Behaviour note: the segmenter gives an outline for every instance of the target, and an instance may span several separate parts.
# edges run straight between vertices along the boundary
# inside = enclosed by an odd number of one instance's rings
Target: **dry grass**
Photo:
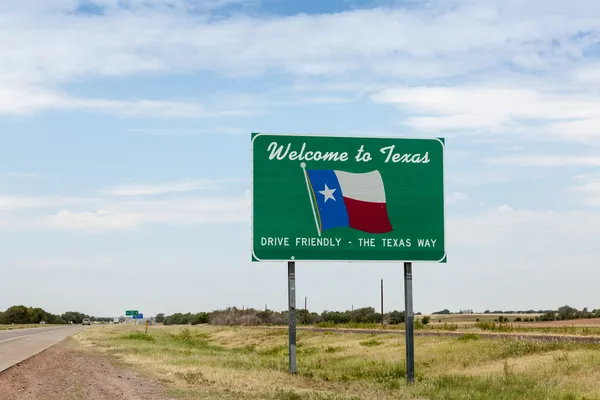
[[[572,399],[600,397],[600,345],[509,339],[485,339],[473,334],[461,338],[439,337],[415,337],[417,384],[407,388],[404,379],[404,337],[392,334],[373,335],[361,334],[298,332],[298,376],[290,376],[287,372],[287,331],[208,327],[192,328],[152,326],[147,337],[140,327],[118,326],[88,329],[75,337],[81,345],[93,351],[100,351],[165,384],[172,396],[189,399],[416,399]]]
[[[9,330],[20,329],[31,328],[48,327],[59,326],[61,325],[41,324],[0,324],[0,331],[3,330]]]
[[[600,328],[600,318],[591,318],[589,319],[578,319],[574,320],[554,321],[546,321],[523,323],[518,324],[524,326],[535,328],[541,328],[564,327],[583,327]]]

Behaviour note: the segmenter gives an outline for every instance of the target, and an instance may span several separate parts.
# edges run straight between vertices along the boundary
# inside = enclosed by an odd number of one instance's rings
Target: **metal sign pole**
[[[409,383],[414,383],[414,324],[413,303],[412,280],[412,263],[408,262],[404,262],[404,275],[405,297],[405,310],[406,330],[405,334],[406,340],[406,378]]]
[[[297,374],[296,355],[296,302],[295,279],[295,262],[288,262],[288,297],[289,307],[288,311],[289,327],[289,372],[293,374]]]

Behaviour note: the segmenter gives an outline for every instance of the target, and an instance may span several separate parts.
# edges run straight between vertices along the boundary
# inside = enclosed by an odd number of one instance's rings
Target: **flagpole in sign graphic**
[[[364,173],[354,173],[338,170],[306,170],[306,163],[301,163],[305,178],[317,229],[319,237],[324,230],[340,227],[349,227],[359,231],[374,234],[388,233],[393,230],[388,215],[384,185],[380,172],[376,170]]]
[[[316,198],[314,198],[314,194],[310,184],[306,169],[306,165],[303,161],[300,165],[303,170],[303,172],[305,179],[309,197],[317,230],[319,237],[321,236],[321,228],[315,207]]]

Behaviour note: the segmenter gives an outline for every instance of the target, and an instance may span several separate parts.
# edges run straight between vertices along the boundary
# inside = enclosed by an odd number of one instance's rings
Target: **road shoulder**
[[[165,389],[158,383],[138,375],[133,371],[115,366],[104,356],[85,351],[79,348],[76,342],[70,338],[11,368],[0,374],[0,399],[9,400],[87,399],[92,400],[116,399],[129,400],[168,400],[163,394]]]

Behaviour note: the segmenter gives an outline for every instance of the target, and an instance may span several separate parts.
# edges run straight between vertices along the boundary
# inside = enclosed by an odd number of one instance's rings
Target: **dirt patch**
[[[0,400],[69,400],[73,399],[102,400],[170,400],[161,393],[165,390],[158,383],[139,376],[131,371],[112,365],[108,359],[102,356],[88,353],[78,349],[73,342],[67,340],[33,357],[0,374]]]

